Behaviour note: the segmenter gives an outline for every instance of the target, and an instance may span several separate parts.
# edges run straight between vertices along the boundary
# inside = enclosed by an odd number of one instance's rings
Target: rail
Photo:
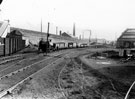
[[[128,99],[128,96],[131,90],[135,83],[135,81],[134,81],[127,92],[125,98],[123,99]]]
[[[41,68],[35,72],[28,76],[24,79],[20,81],[16,84],[12,86],[9,88],[5,89],[1,92],[0,93],[0,99],[8,93],[11,93],[13,90],[14,89],[19,85],[23,83],[25,81],[29,79],[35,75],[40,72],[47,67],[51,65],[56,64],[54,63],[64,58],[62,57],[55,60],[55,61],[49,64],[42,68]],[[34,63],[25,67],[20,69],[13,72],[11,73],[16,73],[21,70],[22,72],[24,68],[25,69],[26,69],[32,66],[45,61],[46,60],[51,58],[46,58],[48,59],[44,59],[40,61]],[[56,55],[58,56],[63,54],[67,54],[67,53],[66,51],[65,53],[59,54]],[[6,74],[9,76],[13,75],[10,73],[11,74]],[[64,56],[65,56],[66,55],[64,55]]]

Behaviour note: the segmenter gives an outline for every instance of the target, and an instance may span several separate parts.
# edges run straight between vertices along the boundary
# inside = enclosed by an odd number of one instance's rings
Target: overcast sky
[[[43,31],[46,32],[47,30],[47,22],[50,22],[50,32],[54,34],[56,33],[56,26],[58,26],[58,29],[66,32],[68,31],[71,35],[72,33],[73,29],[73,24],[75,21],[76,25],[76,32],[77,36],[82,35],[83,31],[84,33],[84,37],[87,38],[89,37],[89,32],[84,30],[89,30],[90,28],[92,32],[92,36],[94,39],[97,35],[98,38],[104,38],[110,40],[114,40],[116,36],[117,37],[127,28],[135,28],[135,0],[3,0],[3,2],[0,6],[1,11],[0,14],[0,20],[2,20],[9,19],[10,21],[11,26],[28,29],[40,31],[40,27],[41,19],[42,17],[43,27]]]

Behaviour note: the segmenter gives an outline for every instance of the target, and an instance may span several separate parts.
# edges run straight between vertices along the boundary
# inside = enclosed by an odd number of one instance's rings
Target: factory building
[[[131,28],[133,29],[126,29],[117,40],[116,48],[120,49],[119,50],[119,56],[126,56],[130,54],[134,55],[135,53],[135,29]]]
[[[0,24],[0,56],[10,55],[11,54],[15,53],[20,50],[24,48],[25,48],[25,40],[22,40],[22,35],[18,33],[20,32],[14,31],[10,32],[10,28],[9,21],[1,21]]]

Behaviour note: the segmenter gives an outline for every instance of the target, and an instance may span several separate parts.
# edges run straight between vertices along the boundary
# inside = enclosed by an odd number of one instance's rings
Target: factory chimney
[[[62,32],[61,29],[59,33],[60,33],[61,36]]]
[[[75,22],[73,25],[73,36],[75,36]]]

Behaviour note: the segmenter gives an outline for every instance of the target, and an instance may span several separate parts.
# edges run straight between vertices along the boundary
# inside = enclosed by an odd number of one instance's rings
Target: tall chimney
[[[60,29],[60,34],[61,36],[62,32]]]
[[[75,36],[75,22],[73,25],[73,36]]]

